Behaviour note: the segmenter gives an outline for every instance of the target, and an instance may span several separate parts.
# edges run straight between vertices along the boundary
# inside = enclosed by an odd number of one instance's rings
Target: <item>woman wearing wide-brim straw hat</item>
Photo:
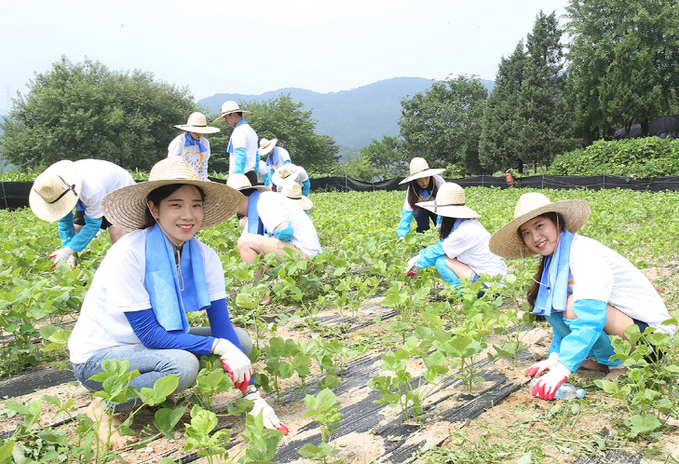
[[[410,166],[410,175],[402,180],[399,184],[408,184],[405,201],[403,206],[401,219],[397,228],[397,236],[402,239],[409,234],[413,217],[415,218],[417,225],[416,232],[421,233],[430,229],[430,221],[436,223],[437,221],[437,215],[425,209],[418,207],[416,203],[435,199],[438,189],[445,181],[439,174],[445,169],[430,169],[426,159],[419,157],[411,159]]]
[[[577,199],[552,202],[542,193],[532,192],[521,195],[515,209],[514,219],[494,233],[490,241],[490,250],[497,255],[510,259],[539,255],[542,259],[532,287],[528,292],[527,299],[535,314],[546,318],[553,328],[553,336],[548,358],[529,367],[525,375],[537,377],[548,370],[533,387],[531,393],[544,399],[552,399],[561,384],[580,367],[610,372],[607,378],[614,379],[626,370],[619,360],[609,359],[615,354],[608,335],[617,335],[624,338],[624,330],[636,324],[642,332],[648,327],[672,335],[675,330],[674,326],[662,325],[670,316],[662,299],[649,280],[627,259],[595,240],[576,233],[590,218],[591,208],[587,201]]]
[[[444,281],[454,287],[461,287],[461,279],[468,279],[473,282],[479,279],[481,275],[506,277],[507,270],[504,262],[497,256],[491,253],[488,247],[490,235],[483,225],[477,219],[480,215],[466,205],[464,189],[456,183],[445,183],[439,188],[435,200],[418,203],[418,206],[441,217],[441,226],[439,231],[440,241],[424,249],[410,260],[405,272],[410,275],[420,268],[435,266]]]
[[[201,180],[208,180],[208,163],[211,153],[209,141],[203,135],[220,132],[219,128],[208,126],[205,115],[199,112],[194,112],[189,117],[186,124],[177,125],[173,126],[186,132],[179,135],[171,141],[168,147],[168,157],[177,156],[182,156],[198,173]]]
[[[148,181],[122,188],[106,196],[102,208],[115,225],[131,231],[111,247],[95,274],[82,306],[78,321],[69,339],[70,358],[76,378],[89,390],[100,391],[103,385],[90,378],[102,372],[102,362],[108,360],[130,361],[130,369],[141,372],[130,384],[136,388],[152,387],[155,381],[168,375],[177,375],[178,383],[174,393],[185,390],[195,382],[199,369],[199,356],[217,354],[234,382],[247,398],[254,401],[254,415],[263,410],[265,427],[287,430],[253,386],[252,369],[248,356],[253,344],[246,332],[232,327],[226,302],[226,290],[221,261],[215,251],[194,238],[197,231],[217,225],[234,215],[245,199],[241,193],[223,184],[200,180],[195,170],[179,156],[159,161],[151,170]],[[118,418],[108,413],[128,410],[134,406],[134,400],[118,403],[104,404],[96,397],[85,411],[92,419],[101,419],[100,440],[108,443],[109,425],[120,426]],[[210,324],[209,328],[189,328],[186,312],[206,310]],[[114,432],[110,444],[119,448],[130,438]]]

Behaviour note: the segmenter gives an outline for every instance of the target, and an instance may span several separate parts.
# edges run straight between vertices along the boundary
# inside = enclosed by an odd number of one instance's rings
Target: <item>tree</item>
[[[659,76],[661,88],[660,106],[662,111],[667,111],[676,101],[679,82],[679,9],[678,0],[571,0],[567,8],[568,30],[571,40],[568,56],[570,63],[568,71],[574,93],[576,114],[575,125],[576,134],[585,139],[588,144],[599,138],[610,138],[614,128],[610,120],[604,113],[601,105],[600,90],[609,68],[615,57],[615,48],[629,34],[634,34],[639,42],[639,49],[631,52],[627,58],[631,60],[634,54],[647,52]],[[637,120],[647,134],[648,120]]]
[[[370,145],[362,147],[360,151],[360,157],[366,160],[372,165],[374,177],[376,177],[380,180],[385,180],[403,174],[408,165],[404,160],[401,150],[401,141],[396,137],[386,136],[380,141],[373,139]]]
[[[51,71],[37,75],[28,84],[29,90],[26,96],[18,94],[9,113],[0,125],[4,132],[0,138],[0,153],[10,162],[23,167],[42,167],[63,159],[75,160],[86,158],[105,159],[128,169],[149,169],[154,163],[167,155],[167,147],[178,131],[172,125],[184,122],[196,106],[187,89],[178,89],[170,84],[154,82],[152,74],[136,70],[131,73],[113,72],[100,63],[87,60],[81,63],[72,63],[63,56],[61,61],[54,63]]]
[[[314,133],[317,121],[311,118],[312,111],[302,111],[303,103],[294,103],[289,93],[280,95],[276,98],[263,102],[241,102],[240,107],[252,113],[244,116],[260,138],[277,139],[277,145],[283,147],[289,151],[293,164],[302,165],[306,170],[328,171],[329,167],[337,162],[339,148],[332,137],[320,135]],[[221,121],[214,124],[222,131],[211,136],[210,141],[213,148],[213,153],[216,158],[225,160],[228,141],[233,129]]]
[[[436,82],[425,92],[418,92],[411,98],[401,99],[402,115],[399,121],[400,130],[405,154],[408,158],[417,157],[424,157],[432,167],[458,163],[463,166],[467,173],[480,173],[482,169],[478,159],[478,141],[481,130],[481,118],[485,101],[488,95],[487,90],[476,76],[469,77],[459,76],[453,79],[448,78],[444,81]]]

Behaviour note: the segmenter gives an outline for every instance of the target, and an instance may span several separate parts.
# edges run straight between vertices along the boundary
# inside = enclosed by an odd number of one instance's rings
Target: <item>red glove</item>
[[[572,372],[565,367],[559,362],[555,368],[551,369],[548,373],[541,377],[539,379],[532,388],[531,394],[545,400],[552,400],[560,385],[567,380]]]
[[[525,376],[536,377],[540,377],[545,370],[549,370],[553,369],[557,366],[559,362],[558,357],[558,353],[554,352],[546,359],[542,361],[536,363],[529,367],[525,372]]]

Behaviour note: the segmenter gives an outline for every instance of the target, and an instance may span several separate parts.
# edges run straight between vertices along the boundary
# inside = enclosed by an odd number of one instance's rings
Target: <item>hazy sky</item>
[[[510,56],[518,42],[530,32],[540,10],[562,16],[569,0],[324,0],[220,0],[28,0],[2,0],[0,27],[0,109],[7,109],[7,94],[13,97],[17,90],[26,93],[26,85],[36,72],[46,72],[63,55],[75,63],[88,57],[116,70],[140,69],[154,73],[156,79],[189,88],[197,100],[219,93],[258,94],[287,87],[299,87],[323,93],[346,90],[393,77],[420,77],[443,80],[450,74],[477,75],[484,79],[494,79],[501,56]]]

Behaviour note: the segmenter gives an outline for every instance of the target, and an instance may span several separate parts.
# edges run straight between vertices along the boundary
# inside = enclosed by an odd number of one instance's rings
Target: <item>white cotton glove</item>
[[[558,357],[558,353],[552,352],[548,358],[542,361],[536,363],[529,367],[525,372],[525,376],[535,377],[539,377],[546,370],[551,370],[556,367],[559,362]]]
[[[259,391],[257,390],[244,396],[244,398],[250,401],[253,401],[253,409],[247,413],[253,416],[258,416],[261,410],[263,419],[263,426],[267,429],[273,429],[283,431],[287,435],[289,429],[280,421],[272,407],[262,398]]]
[[[419,269],[416,262],[419,257],[419,253],[409,259],[405,270],[406,275],[409,277],[414,276],[418,269]]]
[[[252,369],[250,360],[241,350],[228,340],[219,337],[213,348],[212,353],[220,356],[224,368],[230,375],[235,387],[244,392],[248,386],[252,375]]]
[[[552,400],[556,392],[562,383],[567,381],[572,372],[569,370],[558,361],[557,365],[546,374],[539,378],[531,390],[531,394],[545,400]]]
[[[49,258],[54,258],[53,262],[55,265],[61,262],[67,261],[71,257],[75,251],[72,247],[67,246],[56,251],[49,255]]]
[[[66,261],[68,265],[72,268],[75,268],[77,265],[77,260],[75,256],[76,255],[71,255]]]

